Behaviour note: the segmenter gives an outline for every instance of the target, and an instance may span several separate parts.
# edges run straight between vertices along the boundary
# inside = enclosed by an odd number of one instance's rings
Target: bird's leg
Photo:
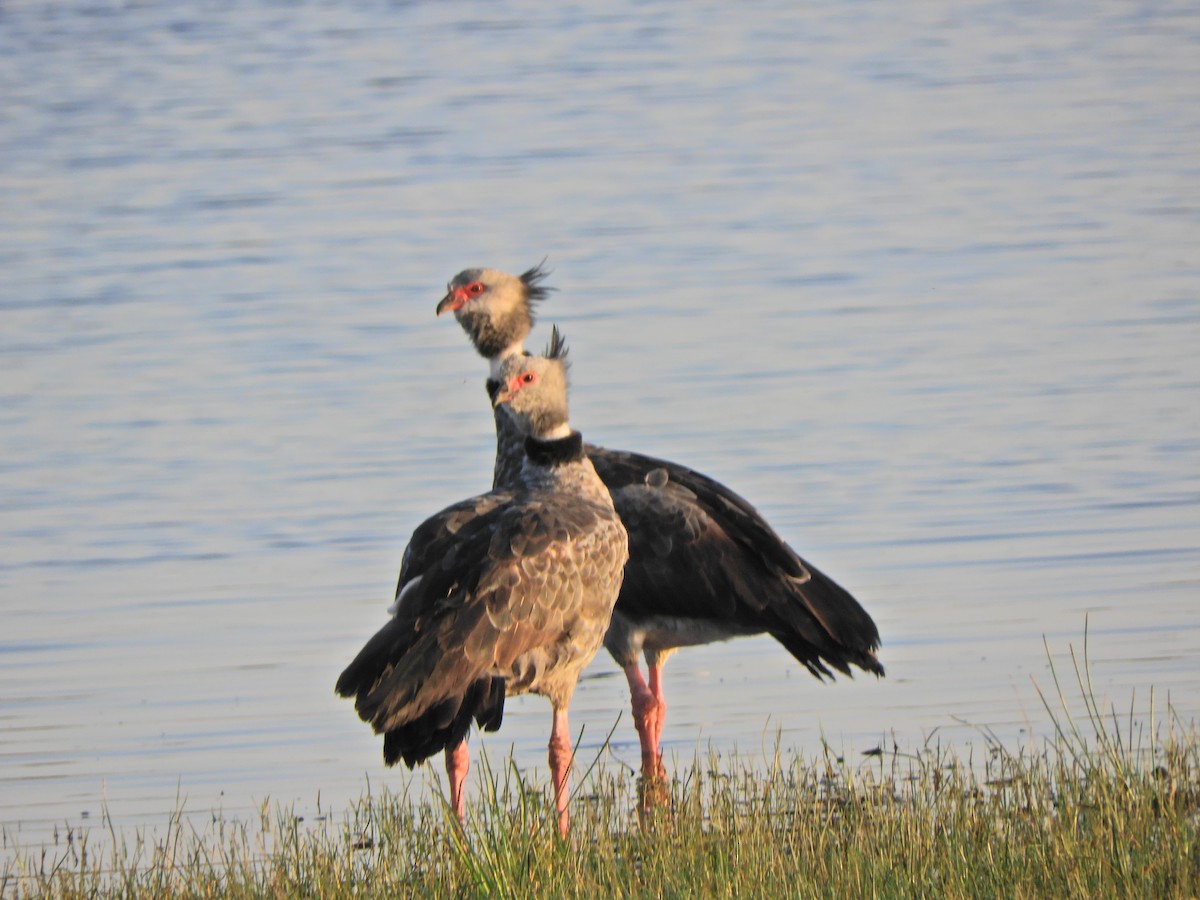
[[[569,831],[568,808],[568,774],[572,759],[567,708],[554,709],[551,736],[549,744],[549,760],[553,782],[560,834],[565,838]]]
[[[658,702],[651,688],[646,684],[637,662],[624,667],[630,689],[634,722],[639,734],[642,753],[642,775],[638,787],[638,819],[644,828],[651,828],[658,819],[658,810],[666,806],[668,802],[665,777],[665,771],[662,766],[657,737],[661,730],[661,725],[656,725]]]
[[[624,669],[629,685],[634,723],[639,735],[641,749],[643,777],[648,778],[657,778],[661,764],[657,737],[661,728],[656,728],[655,721],[657,717],[658,701],[643,677],[637,662],[631,662]]]
[[[445,750],[446,771],[448,775],[452,806],[460,824],[465,824],[465,810],[464,787],[469,767],[469,753],[465,738],[454,747],[447,746]]]
[[[662,680],[662,670],[660,665],[648,664],[649,688],[655,701],[655,707],[653,738],[653,742],[657,755],[657,768],[658,776],[665,779],[665,768],[662,763],[661,742],[661,737],[667,706]]]

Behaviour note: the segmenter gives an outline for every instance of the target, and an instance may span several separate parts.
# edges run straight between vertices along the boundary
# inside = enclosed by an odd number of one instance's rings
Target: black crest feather
[[[566,369],[569,365],[567,358],[569,350],[565,337],[559,330],[557,325],[552,325],[550,340],[543,354],[544,358],[561,361]]]
[[[531,306],[545,299],[554,288],[542,283],[552,272],[545,267],[546,257],[538,264],[518,276],[526,288],[528,300]]]

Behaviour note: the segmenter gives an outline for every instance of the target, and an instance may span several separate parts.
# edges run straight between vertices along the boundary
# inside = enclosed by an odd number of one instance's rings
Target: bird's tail
[[[384,759],[389,766],[402,759],[410,768],[448,746],[455,746],[466,737],[473,719],[488,732],[499,729],[503,716],[505,696],[505,678],[447,665],[445,655],[432,635],[418,635],[411,622],[393,618],[374,635],[340,676],[334,689],[341,696],[354,698],[358,715],[384,737]]]

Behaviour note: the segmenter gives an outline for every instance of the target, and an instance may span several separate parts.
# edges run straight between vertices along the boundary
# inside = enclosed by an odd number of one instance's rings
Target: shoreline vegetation
[[[1053,691],[1039,691],[1054,731],[1038,749],[1007,749],[984,729],[984,751],[962,757],[932,737],[913,750],[894,746],[851,759],[826,751],[813,757],[778,752],[766,765],[712,753],[679,768],[665,790],[666,802],[639,817],[639,784],[627,769],[576,760],[570,839],[560,840],[548,784],[528,780],[511,765],[494,767],[480,758],[472,775],[479,788],[461,830],[443,798],[415,802],[402,793],[367,794],[341,815],[306,824],[285,809],[263,808],[256,824],[214,819],[206,831],[178,813],[163,834],[125,833],[104,820],[93,851],[88,834],[68,848],[27,848],[0,869],[1,897],[237,897],[556,896],[1043,897],[1195,897],[1200,889],[1200,740],[1195,723],[1181,722],[1172,708],[1122,711],[1098,703],[1090,681],[1085,640],[1083,660],[1071,655],[1082,713],[1072,713],[1052,660]]]

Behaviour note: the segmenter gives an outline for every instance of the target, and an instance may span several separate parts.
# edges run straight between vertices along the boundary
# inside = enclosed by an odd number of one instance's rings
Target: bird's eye
[[[473,297],[477,296],[484,292],[485,286],[480,282],[474,282],[466,287],[466,290],[469,295]]]
[[[536,379],[535,373],[531,372],[527,372],[522,375],[521,379],[523,383],[528,384],[532,384]]]

